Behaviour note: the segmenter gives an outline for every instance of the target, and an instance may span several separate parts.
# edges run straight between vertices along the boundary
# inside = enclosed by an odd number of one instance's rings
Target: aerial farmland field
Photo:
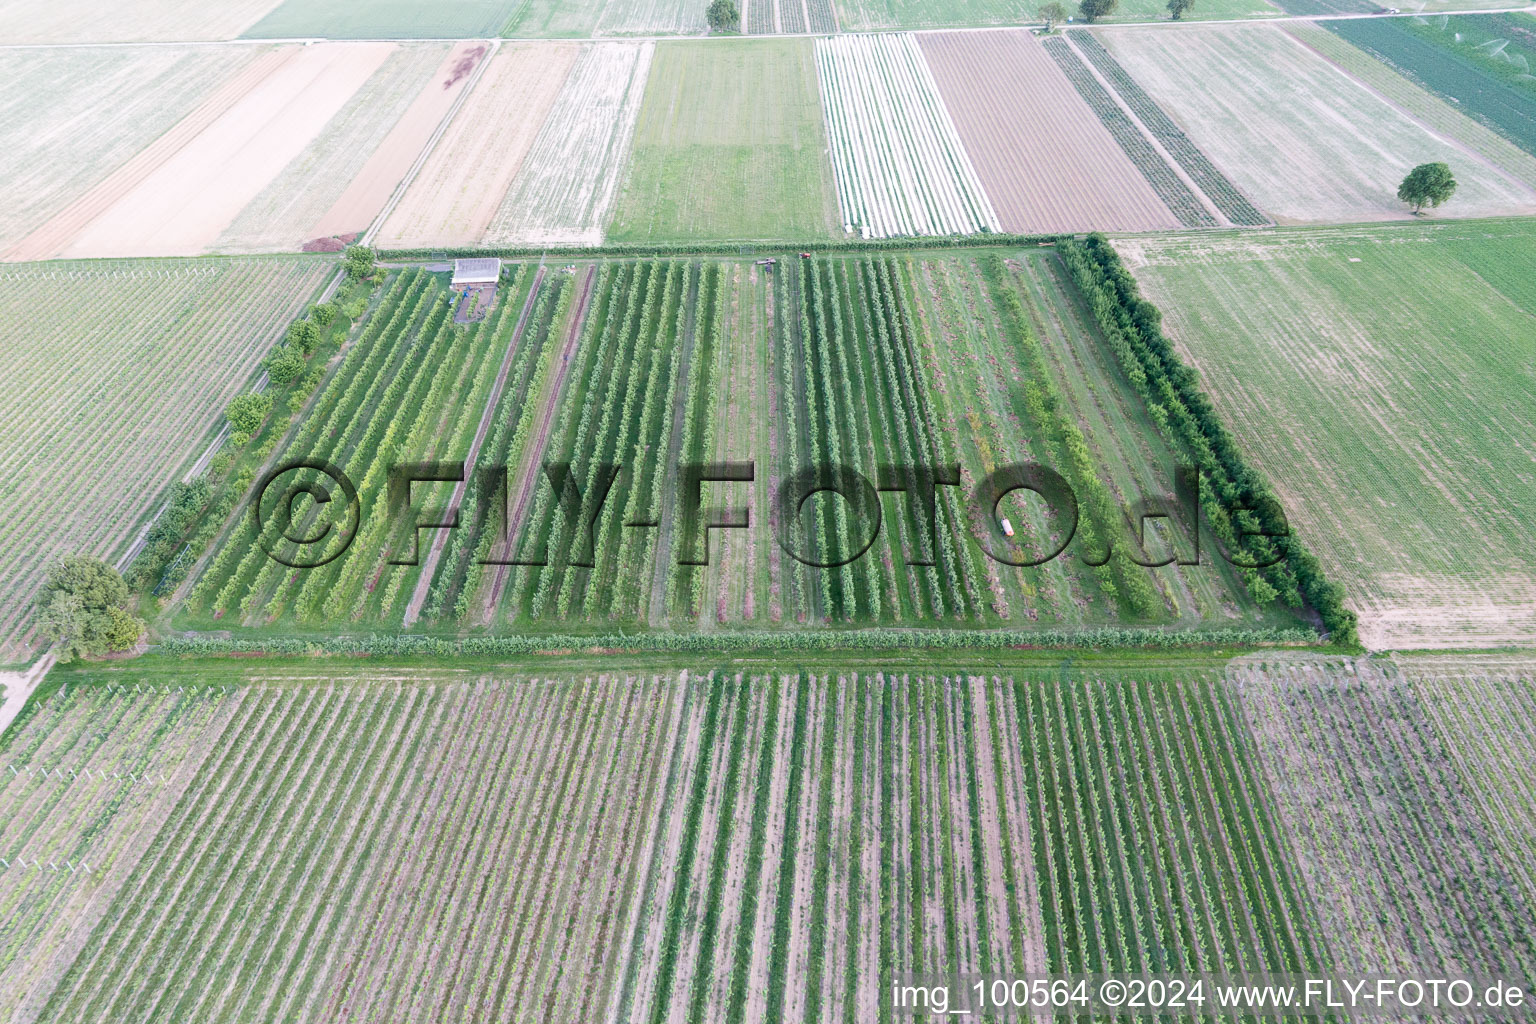
[[[920,43],[943,99],[1004,230],[1016,233],[1041,233],[1098,227],[1129,231],[1178,227],[1177,219],[1031,34],[1019,30],[921,35]]]
[[[1536,1004],[1536,152],[1536,10],[1432,14],[1501,0],[1419,0],[1406,12],[1353,0],[857,0],[128,0],[0,0],[0,1024],[1089,1024],[1518,1024]]]
[[[342,0],[285,0],[244,32],[244,38],[289,38],[374,39],[389,38],[458,39],[495,37],[523,0],[370,0],[366,4]]]
[[[377,243],[386,248],[476,244],[481,241],[551,110],[582,48],[576,43],[519,43],[500,47],[489,67],[378,234]]]
[[[916,37],[909,34],[845,35],[816,40],[816,59],[844,227],[866,238],[972,233],[1001,227],[941,96]]]
[[[586,44],[571,70],[517,176],[492,220],[485,239],[489,243],[599,243],[627,162],[655,46],[652,42],[630,43],[604,42]]]
[[[0,53],[0,74],[8,85],[0,99],[0,255],[10,249],[128,162],[201,105],[233,101],[231,86],[261,54],[260,48],[240,49],[188,46],[173,49],[156,47],[18,49]],[[43,94],[51,98],[47,104],[36,101]]]
[[[132,4],[101,0],[63,5],[47,0],[13,0],[0,7],[0,39],[9,44],[56,44],[213,41],[234,38],[276,6],[280,0],[227,0],[214,4],[182,0],[136,0]]]
[[[659,42],[653,59],[626,176],[606,237],[615,243],[719,238],[806,240],[833,235],[839,222],[817,86],[813,44],[807,39],[728,42]]]
[[[151,678],[124,666],[72,674],[78,684],[38,702],[0,750],[24,771],[3,778],[0,896],[17,909],[0,931],[7,972],[0,1005],[17,1020],[88,1021],[169,1014],[184,1019],[332,1019],[342,1014],[504,1020],[510,1008],[537,1006],[543,1020],[879,1019],[897,971],[1309,971],[1367,963],[1433,969],[1446,962],[1528,979],[1533,967],[1527,896],[1498,884],[1513,862],[1490,842],[1483,806],[1465,799],[1415,684],[1389,663],[1249,660],[1229,666],[967,671],[654,671],[583,674],[333,668],[320,679],[309,668],[192,662]],[[1401,912],[1427,901],[1389,861],[1394,846],[1458,889],[1428,918]],[[1367,789],[1383,755],[1401,760],[1430,805]],[[1333,815],[1298,814],[1304,771],[1326,781]],[[1395,726],[1378,737],[1354,728],[1350,715],[1375,704],[1397,708]],[[17,956],[43,938],[60,948],[53,958]],[[66,861],[77,873],[26,867]],[[1351,842],[1349,857],[1316,856]]]
[[[1462,110],[1495,129],[1528,152],[1536,154],[1536,79],[1531,76],[1531,61],[1536,58],[1536,19],[1527,14],[1512,14],[1441,17],[1419,25],[1343,21],[1326,23],[1330,30],[1385,61],[1433,91],[1452,100]]]
[[[216,246],[240,213],[313,144],[309,157],[332,150],[322,131],[395,51],[394,44],[372,43],[279,48],[266,51],[198,109],[40,227],[12,251],[9,258],[199,255]],[[290,245],[300,242],[307,214],[283,228],[300,235]],[[338,130],[344,135],[352,126],[350,115]],[[336,158],[344,164],[353,157],[344,152]],[[319,188],[334,187],[334,183],[321,180]]]
[[[1297,231],[1263,238],[1125,240],[1119,243],[1135,276],[1166,315],[1170,334],[1188,354],[1236,435],[1280,489],[1283,502],[1326,567],[1344,586],[1361,617],[1361,635],[1371,647],[1472,647],[1527,643],[1536,635],[1532,518],[1520,512],[1532,480],[1531,325],[1536,308],[1536,233],[1527,221]]]
[[[1452,139],[1510,172],[1522,181],[1536,182],[1536,158],[1479,120],[1461,113],[1458,107],[1411,80],[1365,50],[1345,40],[1342,33],[1324,28],[1322,22],[1290,21],[1283,26],[1284,30],[1359,80],[1441,136]]]
[[[1301,625],[1290,611],[1254,604],[1235,570],[1217,561],[1149,570],[1131,563],[1123,546],[1095,570],[1067,557],[1022,570],[984,557],[971,539],[989,520],[962,499],[999,465],[1033,456],[1054,464],[1080,451],[1071,473],[1084,503],[1081,544],[1125,530],[1125,508],[1170,492],[1176,458],[1075,305],[1071,284],[1052,255],[1018,252],[1005,256],[781,259],[775,268],[750,260],[587,261],[560,273],[534,263],[516,264],[491,317],[469,330],[451,327],[443,278],[412,269],[391,278],[361,337],[277,460],[321,459],[344,470],[371,508],[384,494],[384,458],[461,459],[485,412],[484,459],[510,472],[491,524],[439,536],[439,552],[419,564],[396,564],[415,536],[387,516],[372,516],[322,569],[286,571],[249,532],[233,525],[167,602],[179,629],[323,630],[341,623],[453,633],[631,629],[767,628],[918,623],[1066,630],[1124,623],[1181,628],[1289,629]],[[868,555],[837,568],[819,568],[785,555],[770,528],[708,542],[722,546],[705,566],[686,565],[677,465],[691,461],[749,461],[762,468],[728,493],[756,507],[754,522],[771,524],[774,486],[812,462],[839,461],[874,477],[878,465],[926,462],[927,454],[960,464],[959,484],[937,503],[937,563],[908,569],[933,542],[899,504]],[[579,543],[541,466],[570,464],[581,496],[600,491],[599,467],[616,462],[627,470],[592,515],[593,548]],[[841,513],[819,504],[803,520],[820,562],[856,543]],[[1011,513],[1037,540],[1043,555],[1055,526],[1045,510],[1024,504]],[[493,498],[478,478],[466,486],[463,509]],[[423,509],[449,493],[442,484],[421,486]]]
[[[322,218],[333,209],[387,139],[420,93],[430,87],[442,88],[437,74],[450,48],[445,44],[425,43],[399,45],[299,154],[250,201],[210,248],[218,252],[290,251],[323,233],[316,230]]]
[[[0,272],[0,304],[7,343],[0,355],[0,471],[7,481],[9,514],[0,530],[0,648],[18,653],[28,630],[31,603],[46,563],[76,550],[104,558],[116,557],[165,489],[196,456],[217,425],[225,404],[255,376],[259,359],[332,271],[313,259],[71,263],[9,267]],[[35,313],[41,308],[69,309],[67,330]]]
[[[1193,140],[1261,209],[1283,223],[1383,220],[1407,217],[1410,211],[1395,196],[1397,184],[1412,166],[1429,161],[1445,161],[1452,165],[1460,185],[1455,203],[1441,211],[1442,216],[1483,216],[1536,212],[1536,186],[1479,154],[1468,152],[1275,26],[1188,26],[1178,29],[1104,29],[1095,35]],[[1204,88],[1199,83],[1222,80],[1222,90]]]

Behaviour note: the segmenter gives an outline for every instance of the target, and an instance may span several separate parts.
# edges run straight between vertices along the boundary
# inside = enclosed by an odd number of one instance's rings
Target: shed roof
[[[501,259],[493,258],[455,259],[453,278],[455,282],[466,281],[494,281],[500,276]]]

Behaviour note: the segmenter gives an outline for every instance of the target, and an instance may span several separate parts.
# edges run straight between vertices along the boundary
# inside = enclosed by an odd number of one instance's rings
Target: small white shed
[[[452,281],[453,289],[497,284],[501,269],[501,260],[496,258],[455,259]]]

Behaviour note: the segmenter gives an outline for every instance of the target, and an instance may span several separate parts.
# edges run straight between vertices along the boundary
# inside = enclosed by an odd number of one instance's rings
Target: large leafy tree
[[[1079,10],[1082,17],[1085,21],[1091,23],[1100,18],[1110,16],[1118,8],[1118,0],[1080,0]]]
[[[1448,165],[1442,162],[1419,164],[1405,177],[1397,192],[1397,199],[1413,206],[1415,214],[1421,212],[1425,205],[1435,208],[1449,200],[1456,190],[1457,183]]]
[[[129,589],[117,571],[99,560],[83,556],[64,558],[51,572],[37,599],[39,629],[44,637],[56,643],[60,661],[67,661],[84,656],[93,656],[132,648],[143,631],[143,623],[128,612]]]
[[[1172,20],[1181,20],[1184,13],[1193,8],[1195,4],[1195,0],[1168,0],[1167,4],[1167,8],[1170,13]]]
[[[1037,15],[1043,23],[1047,33],[1054,31],[1056,26],[1067,19],[1068,13],[1065,7],[1060,3],[1053,0],[1039,8]]]
[[[733,32],[739,30],[740,22],[740,11],[734,0],[714,0],[709,5],[706,11],[706,20],[710,29],[715,32]]]

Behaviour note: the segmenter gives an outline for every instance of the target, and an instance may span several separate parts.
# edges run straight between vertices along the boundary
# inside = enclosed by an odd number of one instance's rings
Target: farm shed
[[[452,283],[454,289],[496,284],[500,278],[501,260],[494,258],[455,259]]]

